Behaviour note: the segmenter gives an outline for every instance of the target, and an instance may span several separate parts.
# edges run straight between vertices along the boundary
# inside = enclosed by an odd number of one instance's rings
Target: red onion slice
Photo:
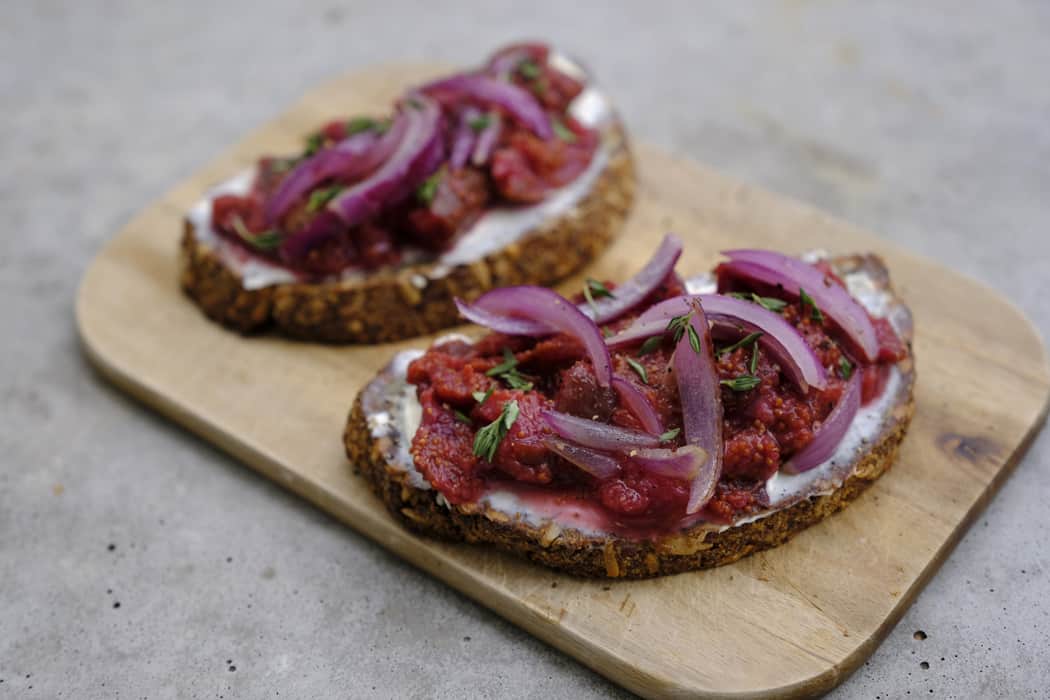
[[[644,430],[655,435],[660,435],[665,431],[661,418],[643,391],[630,381],[614,376],[611,384],[622,402],[641,424]]]
[[[468,106],[460,112],[459,119],[453,139],[449,161],[450,167],[454,169],[462,168],[467,162],[475,148],[478,136],[471,124],[482,115],[476,108]]]
[[[265,214],[267,222],[273,225],[293,206],[300,197],[326,179],[340,175],[351,178],[365,173],[364,165],[377,165],[373,158],[368,158],[369,153],[374,150],[379,138],[375,132],[367,131],[353,135],[332,147],[322,150],[299,163],[286,178],[282,180],[276,190],[268,199],[265,206]]]
[[[873,325],[864,307],[852,297],[846,289],[831,281],[817,268],[798,259],[771,251],[759,250],[731,250],[722,252],[732,261],[723,265],[723,269],[735,276],[777,286],[782,286],[790,295],[799,296],[801,287],[815,301],[818,307],[847,337],[868,362],[876,362],[879,350],[879,342]]]
[[[604,297],[595,300],[594,304],[581,305],[581,309],[598,323],[604,323],[615,319],[632,309],[652,294],[671,274],[683,250],[683,245],[680,239],[673,234],[667,234],[652,257],[641,270],[624,283],[616,287],[612,297]]]
[[[491,111],[487,113],[488,123],[477,137],[470,160],[473,165],[480,167],[488,162],[502,132],[502,116],[497,112]]]
[[[526,43],[524,44],[514,44],[503,48],[492,55],[485,67],[486,72],[500,78],[507,78],[524,60],[534,60],[538,63],[546,62],[546,57],[549,50],[545,44],[535,43]]]
[[[707,451],[700,447],[693,445],[686,445],[676,449],[642,449],[632,452],[629,457],[630,461],[650,473],[675,479],[694,482],[701,477],[705,483],[710,477],[709,472],[713,473],[713,469],[707,469],[702,475],[701,468],[712,464]],[[700,485],[698,489],[706,489],[707,485]]]
[[[686,513],[692,515],[699,511],[711,498],[721,473],[724,447],[722,438],[723,418],[719,380],[714,361],[714,353],[707,320],[700,302],[693,300],[689,322],[700,342],[700,353],[693,350],[689,332],[683,333],[676,347],[672,361],[676,377],[682,409],[685,443],[707,450],[710,457],[691,486]]]
[[[456,297],[454,301],[461,316],[471,322],[508,335],[539,336],[551,334],[553,331],[544,325],[532,321],[491,312],[480,307],[476,303],[470,304]]]
[[[610,347],[618,347],[664,333],[669,319],[688,313],[691,309],[691,299],[699,299],[709,320],[718,328],[724,328],[744,334],[757,331],[763,333],[758,342],[778,363],[789,378],[804,394],[810,386],[821,389],[827,386],[826,371],[813,351],[797,329],[779,315],[751,302],[719,294],[674,297],[654,305],[641,314],[632,325],[606,341]]]
[[[489,326],[504,333],[519,335],[539,335],[533,331],[536,326],[572,336],[582,344],[592,364],[597,382],[601,387],[609,387],[612,379],[611,358],[600,329],[572,303],[552,290],[534,286],[518,286],[493,290],[479,297],[473,307],[494,316],[512,321],[519,320],[531,322],[536,325],[519,327],[512,323],[504,325],[500,322]],[[462,313],[471,309],[457,300]]]
[[[682,243],[675,235],[667,234],[654,255],[638,273],[614,291],[615,299],[603,298],[595,301],[598,313],[587,303],[578,306],[579,310],[597,323],[603,323],[622,315],[649,296],[671,273],[682,251]],[[473,322],[507,334],[541,336],[554,332],[552,328],[542,323],[525,321],[521,318],[507,318],[504,308],[497,309],[490,301],[497,298],[486,294],[470,304],[457,299],[456,303],[461,315]]]
[[[364,180],[352,186],[330,202],[326,207],[338,216],[346,226],[354,226],[373,216],[389,204],[405,196],[422,183],[439,165],[443,157],[443,145],[440,137],[441,111],[436,102],[423,95],[410,95],[406,99],[395,122],[404,121],[404,132],[395,150],[381,167]]]
[[[833,456],[837,448],[848,431],[860,408],[861,402],[861,377],[864,370],[857,368],[846,385],[839,401],[817,430],[812,440],[787,462],[781,466],[781,470],[790,473],[799,473],[807,471],[823,463]]]
[[[635,449],[659,447],[660,442],[657,436],[555,411],[545,411],[540,415],[556,433],[565,439],[582,446],[600,450],[619,452],[628,452]]]
[[[526,90],[514,84],[485,75],[471,74],[462,74],[430,83],[421,88],[422,92],[434,96],[443,101],[448,98],[457,99],[463,98],[500,108],[545,141],[553,138],[553,130],[549,117],[536,99]]]
[[[280,184],[275,192],[267,200],[265,214],[268,222],[273,226],[304,195],[326,179],[337,178],[347,183],[364,176],[376,169],[388,158],[402,138],[405,125],[404,120],[396,120],[382,136],[373,130],[356,133],[331,147],[322,150],[298,164]]]
[[[620,472],[620,461],[607,454],[551,437],[543,439],[544,446],[567,461],[595,477],[602,480],[614,477]]]

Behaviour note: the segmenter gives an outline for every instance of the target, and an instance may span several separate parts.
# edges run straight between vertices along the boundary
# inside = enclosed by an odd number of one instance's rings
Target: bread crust
[[[719,531],[703,524],[658,540],[631,540],[613,535],[594,536],[549,522],[541,528],[497,510],[476,504],[448,506],[435,490],[414,487],[404,467],[393,462],[396,451],[390,437],[374,437],[363,402],[365,389],[355,398],[343,436],[346,453],[351,463],[396,519],[413,531],[448,540],[488,544],[543,565],[581,577],[639,579],[726,565],[752,553],[779,546],[801,531],[845,507],[893,465],[914,412],[915,364],[910,356],[896,365],[903,381],[875,440],[853,455],[850,476],[832,492],[806,498],[762,518]],[[844,264],[874,268],[888,290],[884,266],[873,256],[843,258]],[[910,345],[910,325],[904,330]]]
[[[456,265],[437,275],[433,264],[416,264],[393,270],[381,270],[362,279],[327,283],[293,283],[246,290],[239,275],[227,266],[211,248],[199,243],[190,220],[185,222],[181,245],[181,287],[209,318],[233,330],[246,334],[269,330],[297,339],[333,343],[373,343],[388,342],[431,333],[461,322],[453,300],[457,297],[472,299],[493,288],[525,284],[548,286],[572,274],[601,253],[619,230],[633,202],[635,190],[634,164],[623,129],[617,125],[612,132],[613,141],[620,144],[588,193],[575,206],[499,250],[470,263]]]

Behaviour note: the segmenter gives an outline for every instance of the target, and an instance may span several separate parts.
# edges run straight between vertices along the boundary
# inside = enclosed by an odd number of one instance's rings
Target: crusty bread
[[[238,274],[222,262],[212,249],[201,244],[187,219],[181,245],[181,286],[209,318],[243,334],[272,329],[283,335],[304,340],[335,343],[369,343],[388,342],[430,333],[459,323],[454,297],[471,299],[492,288],[523,284],[550,285],[572,274],[604,250],[622,224],[634,199],[635,180],[633,163],[623,129],[615,125],[611,138],[619,144],[588,192],[574,206],[503,248],[468,264],[460,264],[433,275],[434,265],[425,263],[378,271],[360,280],[315,284],[304,283],[282,284],[247,291]]]
[[[720,530],[702,524],[659,540],[636,541],[614,536],[594,536],[550,522],[537,526],[490,507],[474,504],[451,506],[432,489],[414,487],[404,465],[397,463],[397,440],[411,440],[410,436],[376,435],[363,404],[368,387],[358,395],[350,412],[343,440],[349,461],[396,518],[412,530],[445,539],[493,545],[549,567],[584,577],[643,578],[714,567],[733,562],[751,553],[778,546],[807,527],[842,509],[892,466],[913,414],[914,363],[911,356],[896,365],[902,377],[875,438],[854,452],[847,478],[833,491],[812,496],[751,522]],[[883,264],[871,255],[837,259],[837,266],[863,267],[891,294]],[[910,317],[901,304],[907,319],[903,331],[910,346]],[[388,368],[374,382],[395,381]]]

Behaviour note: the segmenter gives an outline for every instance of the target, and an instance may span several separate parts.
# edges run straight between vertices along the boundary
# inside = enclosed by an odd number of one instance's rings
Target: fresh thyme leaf
[[[516,369],[518,362],[509,348],[504,348],[503,353],[504,361],[487,371],[486,375],[492,377],[497,377],[505,381],[511,389],[526,391],[532,389],[533,383],[529,380]]]
[[[642,364],[631,358],[626,358],[626,362],[635,373],[640,377],[644,384],[648,384],[647,370]]]
[[[823,324],[824,318],[823,313],[822,313],[813,299],[804,289],[800,288],[800,299],[803,305],[811,307],[811,319]]]
[[[243,220],[239,215],[232,218],[232,225],[235,231],[240,238],[247,243],[258,250],[267,251],[277,248],[283,240],[283,236],[279,231],[272,229],[257,233],[254,233],[248,230]]]
[[[454,410],[453,413],[456,420],[467,425],[473,425],[471,418],[459,410]]]
[[[595,297],[599,298],[604,297],[615,298],[613,294],[600,282],[589,277],[585,282],[583,289],[583,293],[586,300],[589,305],[597,315],[598,309],[595,301]]]
[[[305,151],[304,155],[307,157],[311,156],[318,152],[323,147],[324,138],[322,134],[318,133],[314,133],[307,138]]]
[[[473,445],[473,454],[490,462],[492,461],[501,442],[517,419],[519,412],[517,401],[512,400],[505,403],[500,414],[497,419],[482,428],[476,433]]]
[[[770,311],[779,313],[782,310],[787,306],[787,302],[778,298],[770,297],[763,297],[756,294],[752,294],[753,300],[754,301]]]
[[[691,313],[674,317],[670,320],[665,331],[673,333],[673,339],[676,344],[681,339],[687,327],[689,327],[689,321],[691,317]]]
[[[647,339],[641,346],[637,354],[640,357],[652,352],[662,345],[663,341],[663,336],[654,336]]]
[[[732,379],[721,380],[721,384],[730,388],[731,390],[739,392],[748,391],[757,387],[762,382],[759,377],[752,375],[743,375]]]
[[[700,354],[702,345],[700,337],[698,333],[691,323],[686,327],[689,343],[695,353]]]
[[[342,190],[342,186],[333,186],[326,188],[320,188],[311,192],[308,200],[307,207],[307,212],[316,212],[326,205],[330,201]]]
[[[530,59],[522,60],[518,65],[517,70],[520,75],[528,80],[534,80],[540,76],[541,70],[538,64],[534,61]]]
[[[500,376],[508,385],[512,389],[527,391],[531,390],[533,386],[532,382],[527,380],[517,369],[511,369]]]
[[[838,363],[838,371],[841,378],[847,381],[852,376],[854,369],[853,365],[843,356],[841,356]]]
[[[585,288],[589,289],[594,296],[598,298],[606,297],[609,298],[615,298],[615,295],[601,282],[592,278],[587,278]]]
[[[496,386],[492,386],[485,392],[473,392],[472,397],[480,404],[485,403],[495,390]]]
[[[417,190],[417,196],[424,204],[430,204],[433,200],[436,194],[439,183],[444,173],[444,167],[437,170],[422,183]]]
[[[519,363],[509,348],[503,347],[503,353],[504,361],[488,370],[485,376],[495,377],[505,373],[515,368]]]
[[[668,442],[674,440],[681,433],[681,428],[675,428],[669,430],[665,432],[659,436],[659,442]]]
[[[740,299],[751,301],[758,304],[767,310],[778,313],[787,306],[787,302],[774,297],[764,297],[752,292],[731,292],[730,296]]]
[[[352,135],[363,132],[372,130],[377,128],[379,124],[374,118],[362,116],[358,116],[350,119],[346,125],[346,129],[347,135]]]
[[[553,129],[557,137],[569,144],[577,142],[577,135],[560,120],[554,120],[553,125]]]
[[[752,355],[750,363],[749,370],[751,375],[756,375],[758,360],[758,355],[759,351],[758,344],[754,343],[752,350]]]
[[[717,351],[717,355],[720,356],[730,353],[739,348],[748,346],[752,344],[764,334],[756,331],[748,335],[736,342]]]
[[[492,117],[488,114],[482,114],[471,119],[468,124],[473,131],[477,133],[486,129],[492,123]]]

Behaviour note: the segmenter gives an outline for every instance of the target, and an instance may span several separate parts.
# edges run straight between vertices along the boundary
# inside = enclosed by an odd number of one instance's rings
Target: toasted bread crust
[[[524,284],[550,285],[577,271],[604,250],[622,224],[634,200],[635,182],[634,166],[623,130],[617,129],[616,137],[624,144],[612,157],[590,191],[573,208],[498,251],[468,264],[455,265],[445,274],[427,275],[435,266],[422,263],[391,271],[379,271],[361,280],[319,284],[293,283],[246,291],[238,274],[225,265],[211,249],[200,244],[189,221],[185,222],[182,245],[180,285],[209,318],[243,334],[272,329],[283,335],[304,340],[335,343],[372,343],[387,342],[427,334],[459,323],[454,297],[473,298],[493,288]]]
[[[914,403],[909,383],[907,402],[895,408],[892,422],[883,430],[879,440],[857,458],[855,472],[833,493],[809,498],[761,519],[719,532],[699,527],[659,541],[635,541],[613,536],[595,537],[550,525],[541,529],[497,511],[440,505],[435,489],[423,490],[409,485],[404,471],[388,463],[383,447],[373,438],[359,397],[354,403],[343,437],[348,458],[395,518],[409,529],[443,539],[490,544],[546,566],[578,576],[592,578],[645,578],[715,567],[733,562],[749,554],[778,546],[806,528],[842,509],[892,466],[912,416]],[[915,374],[908,372],[908,382],[912,382]]]

